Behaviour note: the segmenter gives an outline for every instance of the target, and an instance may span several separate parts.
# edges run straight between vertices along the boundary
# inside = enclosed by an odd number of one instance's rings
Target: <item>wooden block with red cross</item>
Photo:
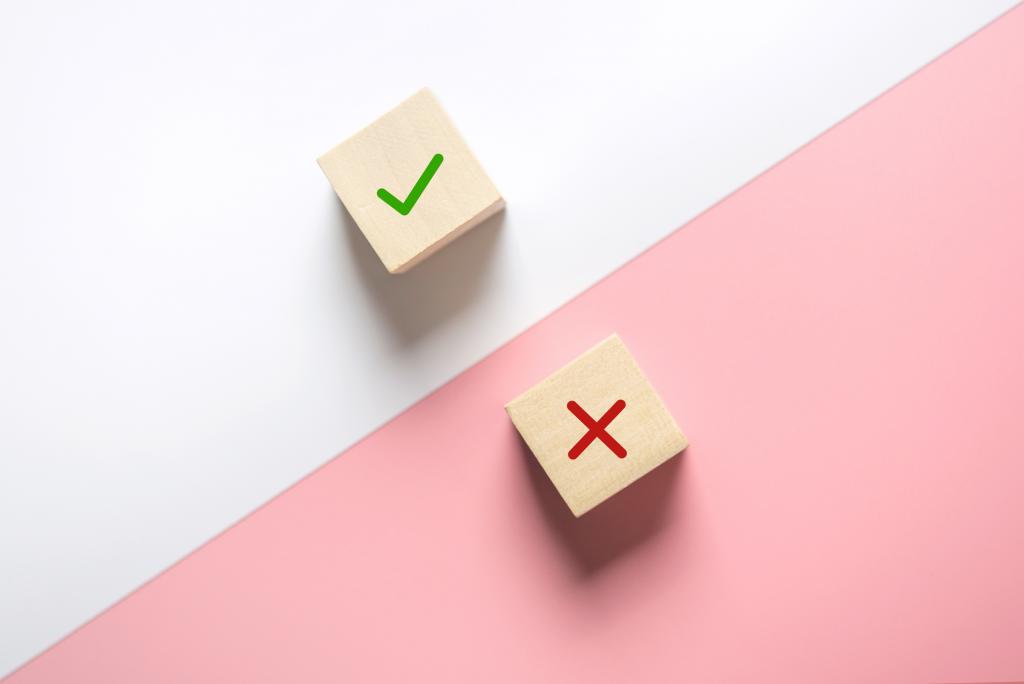
[[[578,517],[635,481],[686,448],[688,442],[665,406],[619,337],[614,334],[505,406],[508,415],[574,515]]]

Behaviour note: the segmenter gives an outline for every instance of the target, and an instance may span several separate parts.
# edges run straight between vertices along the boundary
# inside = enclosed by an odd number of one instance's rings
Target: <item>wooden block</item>
[[[613,335],[505,406],[506,411],[527,444],[575,516],[580,516],[686,448],[687,440],[621,340]]]
[[[505,202],[432,93],[424,88],[347,140],[334,147],[318,159],[318,163],[341,200],[390,273],[403,272],[502,209]],[[431,164],[438,154],[442,158],[417,199],[414,189],[420,179],[429,176]],[[382,188],[404,209],[411,208],[404,214],[380,197]]]

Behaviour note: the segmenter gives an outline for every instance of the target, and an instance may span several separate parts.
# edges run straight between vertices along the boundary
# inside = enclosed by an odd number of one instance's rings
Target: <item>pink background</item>
[[[1019,8],[786,160],[202,548],[11,676],[9,682],[91,682],[588,681],[982,681],[1024,676],[1024,150],[1024,12]],[[505,402],[613,331],[620,333],[692,442],[685,454],[576,522],[523,446],[501,407]]]

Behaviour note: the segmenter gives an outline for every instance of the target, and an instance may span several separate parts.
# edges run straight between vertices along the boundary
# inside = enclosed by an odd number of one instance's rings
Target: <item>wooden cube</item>
[[[505,202],[432,93],[424,88],[347,140],[334,147],[318,159],[318,163],[341,200],[389,272],[398,273],[405,271],[502,209]]]
[[[687,440],[619,337],[613,335],[505,406],[508,415],[574,515],[579,517],[686,448]]]

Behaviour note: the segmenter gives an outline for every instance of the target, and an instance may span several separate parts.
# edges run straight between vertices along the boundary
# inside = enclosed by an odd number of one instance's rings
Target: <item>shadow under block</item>
[[[398,273],[405,271],[503,208],[503,199],[433,94],[428,89],[422,89],[368,126],[317,159],[318,163],[337,194],[389,272]],[[377,195],[383,188],[399,202],[413,205],[405,215]],[[443,158],[431,177],[428,168],[437,154]],[[422,177],[428,180],[417,199],[414,189]]]
[[[686,448],[687,440],[619,337],[614,334],[522,395],[507,404],[505,408],[515,426],[575,516],[579,517]],[[603,440],[604,434],[594,438],[574,457],[579,441],[591,432],[600,433],[602,427],[613,442],[610,446]],[[626,453],[621,457],[615,454],[615,448]]]

